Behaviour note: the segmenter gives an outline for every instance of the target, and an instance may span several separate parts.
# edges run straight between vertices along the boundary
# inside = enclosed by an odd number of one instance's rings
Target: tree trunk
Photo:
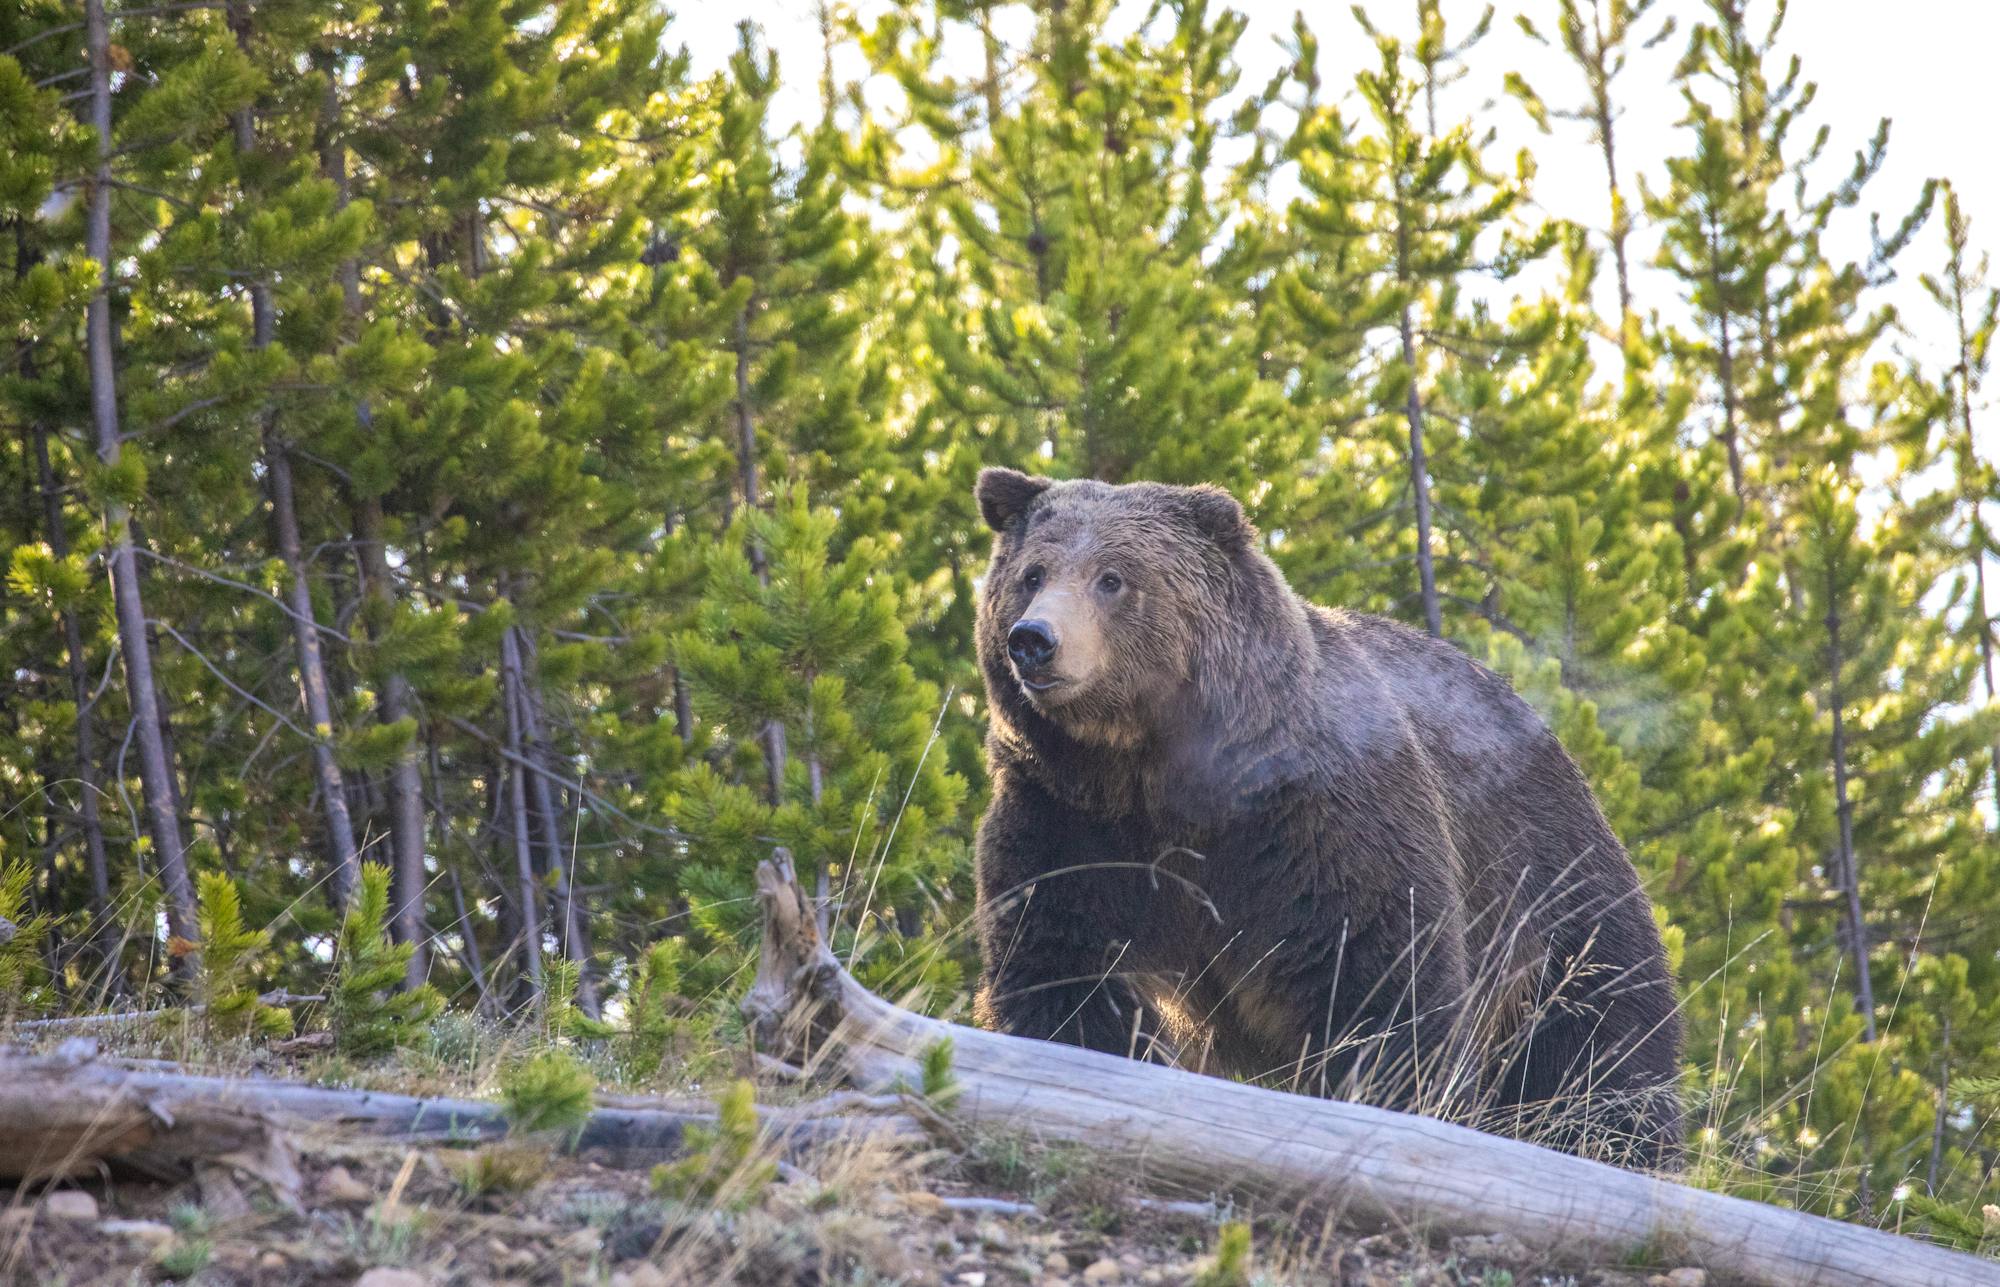
[[[393,900],[391,927],[395,940],[415,945],[406,973],[406,984],[414,988],[428,973],[428,932],[424,903],[427,882],[424,861],[424,802],[415,738],[403,745],[389,774],[388,792]],[[353,524],[364,607],[372,603],[378,618],[372,629],[383,630],[396,602],[387,560],[382,500],[379,496],[352,497]],[[334,185],[337,209],[345,209],[351,199],[344,140],[340,136],[340,107],[336,74],[326,69],[320,128],[321,171]],[[380,722],[391,725],[415,717],[413,694],[401,670],[392,670],[382,677],[379,710]],[[363,308],[358,263],[349,258],[338,267],[344,311],[350,325],[357,325]],[[365,430],[373,429],[372,411],[365,397],[355,403],[356,422]]]
[[[175,803],[177,790],[164,736],[128,506],[114,499],[105,506],[108,547],[106,553],[136,741],[146,814],[162,884],[169,933],[191,944],[198,939],[195,898]],[[98,281],[87,308],[87,342],[91,408],[98,458],[108,468],[118,464],[122,445],[117,393],[112,310],[111,159],[113,145],[110,76],[110,35],[104,0],[85,0],[87,55],[90,66],[91,121],[96,133],[97,160],[87,206],[86,252],[98,265]],[[175,956],[180,974],[190,976],[194,964],[192,956]]]
[[[1740,441],[1731,320],[1729,301],[1724,298],[1720,273],[1720,230],[1712,216],[1709,222],[1710,285],[1716,294],[1718,330],[1718,377],[1724,410],[1722,437],[1730,472],[1733,492],[1737,501],[1736,518],[1740,518],[1747,505],[1747,487]]]
[[[327,831],[327,858],[331,899],[336,909],[344,909],[359,881],[359,856],[348,806],[346,779],[335,755],[333,709],[298,523],[289,448],[269,432],[265,438],[266,476],[280,556],[289,573],[288,601],[297,651],[300,685],[313,739],[312,755]]]
[[[83,836],[93,924],[90,936],[100,964],[107,969],[107,984],[117,991],[121,985],[115,965],[118,948],[118,931],[110,916],[108,861],[99,804],[103,793],[96,758],[95,711],[81,626],[74,612],[59,613],[65,646],[67,675],[75,711],[75,768],[80,784],[79,820]],[[67,559],[70,549],[45,429],[38,421],[32,428],[39,481],[50,548],[56,559]]]
[[[561,824],[562,812],[556,806],[550,779],[557,777],[540,692],[537,649],[528,633],[517,625],[514,632],[520,665],[517,692],[521,702],[522,729],[526,742],[525,752],[539,771],[529,773],[531,792],[545,845],[544,870],[555,878],[557,942],[564,959],[577,965],[577,1004],[593,1020],[602,1014],[597,987],[590,971],[589,911],[575,885],[573,837],[566,845]]]
[[[1836,591],[1831,571],[1828,576],[1829,609],[1825,621],[1829,643],[1829,702],[1832,713],[1832,754],[1838,822],[1838,866],[1845,893],[1846,936],[1856,969],[1856,1003],[1864,1022],[1863,1041],[1873,1043],[1877,1037],[1865,915],[1860,894],[1858,862],[1853,839],[1853,806],[1850,794],[1842,687],[1843,669],[1838,608],[1832,597]]]
[[[505,745],[509,754],[511,835],[516,864],[524,973],[534,1001],[543,997],[542,925],[529,820],[529,774],[525,760],[520,713],[520,662],[517,642],[512,629],[502,634],[502,702],[505,709]]]
[[[428,931],[425,912],[425,815],[416,738],[411,735],[399,749],[389,775],[391,871],[394,890],[391,924],[396,942],[416,945],[405,976],[408,986],[418,986],[427,975]],[[381,498],[367,497],[355,501],[354,517],[357,546],[366,582],[365,592],[379,615],[373,630],[383,630],[395,603],[386,549]],[[379,702],[380,722],[386,726],[416,720],[411,688],[400,670],[391,669],[383,677]]]
[[[919,1084],[927,1052],[948,1041],[953,1095],[925,1102],[950,1130],[1012,1132],[1077,1143],[1103,1161],[1123,1162],[1144,1179],[1308,1205],[1349,1227],[1443,1234],[1511,1234],[1537,1253],[1581,1266],[1626,1265],[1637,1254],[1705,1268],[1716,1279],[1780,1287],[1924,1283],[1932,1287],[1995,1287],[2000,1271],[1991,1262],[1872,1229],[1693,1188],[1441,1121],[1347,1102],[1300,1096],[1060,1044],[975,1030],[902,1010],[862,989],[825,947],[787,856],[757,870],[765,927],[759,969],[742,1009],[761,1049],[790,1056],[808,1052],[812,1068],[872,1090]]]
[[[265,485],[272,508],[273,529],[280,557],[289,575],[288,602],[297,655],[297,670],[312,740],[311,752],[327,831],[327,880],[334,908],[344,909],[358,881],[358,853],[347,808],[344,779],[334,753],[332,708],[300,536],[289,451],[277,433],[276,411],[266,410],[261,417],[261,438],[265,468]],[[252,350],[266,350],[275,338],[275,309],[268,282],[257,276],[249,284],[253,323]],[[250,157],[258,150],[255,109],[246,105],[231,116],[238,156]],[[250,45],[250,13],[240,2],[229,7],[229,22],[239,49],[247,53]],[[246,186],[240,195],[248,203],[256,197]]]
[[[1405,410],[1409,445],[1409,472],[1415,503],[1417,530],[1417,557],[1422,605],[1427,632],[1434,638],[1441,638],[1441,614],[1431,546],[1431,511],[1427,457],[1423,429],[1423,411],[1417,384],[1418,374],[1413,322],[1408,304],[1401,309],[1399,327],[1403,359],[1408,369],[1408,387]]]

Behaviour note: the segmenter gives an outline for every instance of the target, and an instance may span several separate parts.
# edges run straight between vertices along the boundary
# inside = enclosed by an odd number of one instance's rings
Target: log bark
[[[922,1055],[941,1041],[950,1041],[957,1092],[944,1112],[955,1129],[1020,1131],[1081,1144],[1151,1179],[1210,1193],[1226,1191],[1323,1209],[1351,1228],[1423,1230],[1433,1236],[1505,1232],[1555,1261],[1587,1265],[1624,1264],[1636,1256],[1705,1268],[1719,1280],[1776,1286],[1922,1283],[1948,1287],[2000,1284],[2000,1265],[1873,1229],[1705,1191],[1435,1120],[1357,1104],[1304,1097],[1063,1045],[970,1029],[903,1010],[865,990],[840,966],[817,933],[811,900],[782,855],[758,868],[765,931],[757,977],[741,1006],[762,1050],[798,1059],[868,1090],[919,1084]]]
[[[91,1042],[68,1042],[54,1054],[34,1056],[0,1050],[0,1180],[41,1181],[97,1172],[109,1164],[157,1179],[180,1179],[218,1165],[260,1179],[283,1201],[296,1203],[301,1181],[290,1139],[258,1105],[172,1085],[172,1080],[129,1073],[96,1060]]]
[[[469,1143],[502,1138],[509,1128],[500,1105],[485,1101],[316,1086],[296,1081],[203,1075],[168,1064],[98,1059],[90,1042],[72,1041],[47,1056],[0,1048],[0,1179],[43,1179],[85,1173],[108,1165],[165,1178],[184,1176],[199,1165],[221,1163],[263,1179],[284,1196],[296,1196],[298,1185],[289,1132],[306,1127],[331,1127],[411,1141]],[[715,1126],[715,1108],[706,1102],[633,1097],[602,1101],[576,1136],[575,1147],[614,1167],[647,1168],[679,1153],[688,1126]],[[929,1137],[917,1120],[874,1104],[833,1100],[822,1107],[758,1107],[766,1139],[781,1154],[861,1137],[921,1146]]]

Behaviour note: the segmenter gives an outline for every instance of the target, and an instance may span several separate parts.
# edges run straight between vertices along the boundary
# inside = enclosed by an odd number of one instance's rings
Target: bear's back
[[[1631,903],[1638,890],[1637,876],[1577,766],[1536,711],[1501,677],[1446,643],[1386,618],[1317,608],[1312,615],[1327,669],[1348,665],[1356,651],[1367,659],[1377,699],[1399,712],[1436,776],[1447,809],[1449,831],[1467,882],[1467,909],[1477,920],[1498,909],[1504,922],[1525,911],[1541,924],[1578,927],[1580,906]],[[1322,678],[1322,683],[1351,688],[1351,681]],[[1332,717],[1343,724],[1353,717],[1336,709]],[[1358,696],[1349,690],[1340,705],[1354,703]]]

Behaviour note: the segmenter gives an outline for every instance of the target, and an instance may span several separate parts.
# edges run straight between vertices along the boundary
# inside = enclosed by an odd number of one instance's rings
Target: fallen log
[[[0,1180],[40,1180],[87,1174],[109,1164],[159,1178],[179,1178],[202,1164],[221,1163],[263,1180],[281,1194],[296,1194],[298,1185],[289,1132],[302,1127],[335,1127],[411,1141],[467,1145],[503,1137],[509,1128],[501,1106],[485,1101],[318,1086],[294,1081],[199,1074],[151,1061],[99,1059],[91,1043],[77,1038],[45,1056],[0,1049]],[[610,1166],[648,1167],[679,1153],[689,1126],[715,1124],[715,1108],[707,1103],[633,1097],[597,1107],[581,1128],[573,1146]],[[867,1137],[922,1145],[929,1135],[912,1116],[870,1108],[824,1111],[809,1106],[759,1108],[766,1135],[780,1151],[793,1152],[833,1141]]]
[[[788,858],[781,855],[757,871],[765,933],[757,976],[741,1007],[763,1052],[791,1057],[870,1092],[920,1084],[923,1055],[949,1040],[955,1095],[942,1111],[955,1128],[1016,1131],[1081,1144],[1150,1178],[1207,1193],[1237,1193],[1323,1209],[1350,1227],[1445,1236],[1505,1233],[1558,1263],[1599,1266],[1643,1262],[1702,1267],[1717,1279],[1780,1287],[1921,1284],[1931,1287],[1996,1287],[2000,1264],[1885,1232],[1698,1189],[1440,1121],[1352,1103],[1304,1097],[1068,1046],[976,1030],[911,1013],[863,989],[826,948]]]
[[[203,1015],[208,1008],[205,1004],[88,1014],[19,1021],[12,1026],[15,1034],[39,1037],[58,1035],[79,1035],[107,1028],[146,1023],[166,1019],[191,1019]],[[260,1005],[279,1007],[325,1002],[324,994],[293,994],[281,988],[258,995]]]

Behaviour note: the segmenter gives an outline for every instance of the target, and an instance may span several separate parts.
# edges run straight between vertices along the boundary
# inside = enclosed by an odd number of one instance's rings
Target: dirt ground
[[[296,1210],[219,1172],[180,1183],[118,1179],[12,1196],[0,1220],[0,1282],[69,1285],[168,1282],[413,1287],[500,1283],[657,1287],[731,1282],[862,1287],[903,1282],[946,1287],[1281,1284],[1604,1287],[1702,1287],[1701,1271],[1621,1268],[1562,1272],[1536,1263],[1507,1237],[1461,1239],[1440,1245],[1393,1235],[1360,1236],[1329,1231],[1299,1213],[1228,1211],[1203,1200],[1149,1198],[1073,1155],[1006,1141],[981,1143],[968,1158],[892,1151],[881,1145],[834,1147],[784,1165],[770,1183],[688,1205],[656,1197],[646,1172],[614,1169],[541,1140],[462,1149],[325,1137],[298,1141],[307,1184]],[[1217,1263],[1220,1230],[1235,1220],[1252,1229],[1248,1259]]]

